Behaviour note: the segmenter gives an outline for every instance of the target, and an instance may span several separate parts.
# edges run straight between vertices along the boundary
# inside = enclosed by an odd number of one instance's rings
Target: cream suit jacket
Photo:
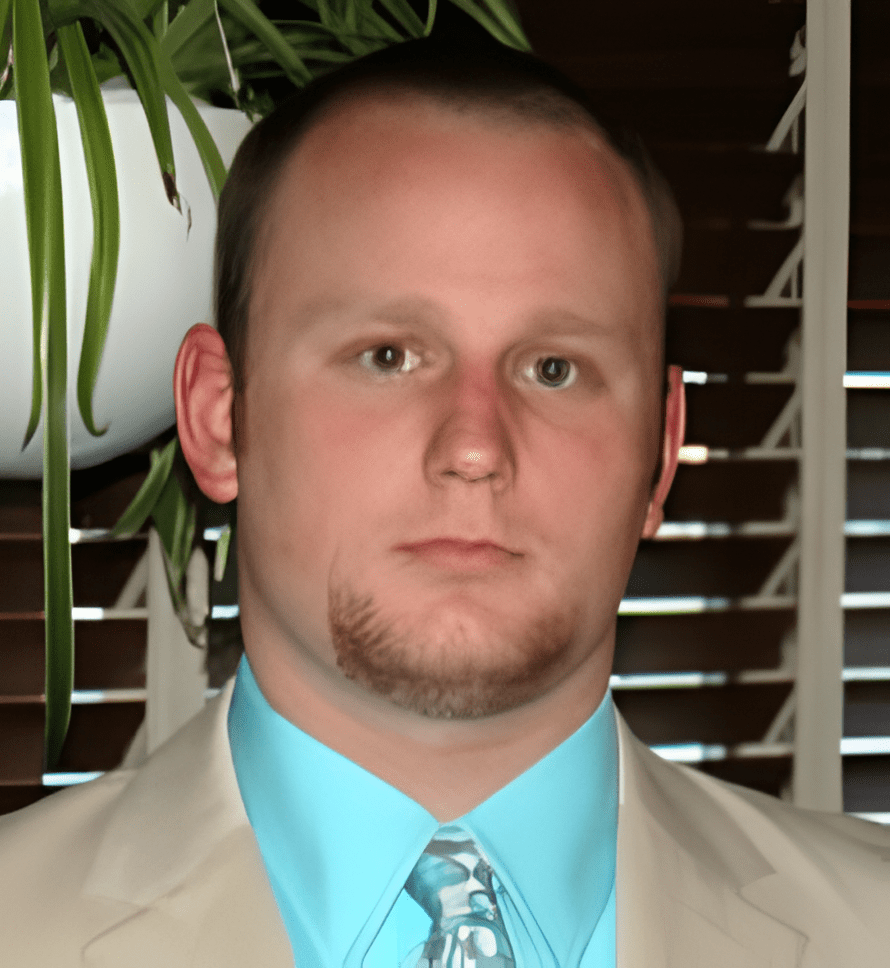
[[[113,771],[96,781],[66,790],[0,820],[0,966],[8,968],[292,968],[294,960],[237,787],[228,744],[226,720],[232,684],[139,768]],[[622,780],[618,841],[618,968],[888,968],[890,964],[890,831],[864,821],[796,810],[777,800],[725,784],[657,758],[619,721]],[[316,968],[296,952],[298,968]]]

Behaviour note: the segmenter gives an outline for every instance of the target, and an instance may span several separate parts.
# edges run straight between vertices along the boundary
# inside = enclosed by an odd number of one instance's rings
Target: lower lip
[[[479,570],[506,564],[518,557],[493,544],[471,544],[452,541],[434,541],[418,545],[402,546],[398,549],[409,552],[414,556],[426,562],[440,567],[463,570]]]

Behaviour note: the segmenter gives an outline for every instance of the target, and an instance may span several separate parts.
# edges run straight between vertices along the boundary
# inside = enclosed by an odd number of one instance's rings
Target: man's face
[[[254,642],[312,663],[341,684],[346,679],[399,707],[433,718],[476,718],[529,703],[596,657],[604,667],[611,661],[616,613],[644,524],[659,447],[661,300],[656,257],[644,202],[629,172],[591,131],[459,115],[418,98],[364,100],[341,107],[311,131],[283,171],[258,242],[246,359],[243,428],[238,460],[240,598],[248,655]]]

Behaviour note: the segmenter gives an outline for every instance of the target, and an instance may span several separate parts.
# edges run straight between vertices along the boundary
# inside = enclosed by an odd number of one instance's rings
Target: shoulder
[[[780,866],[792,865],[798,851],[804,854],[814,863],[830,866],[834,870],[865,879],[876,878],[885,885],[890,884],[890,828],[849,815],[802,808],[764,793],[716,779],[684,767],[697,789],[717,802],[742,826],[768,858]]]
[[[636,873],[645,864],[645,876],[658,884],[662,896],[680,897],[684,904],[693,900],[704,910],[718,897],[736,896],[777,922],[792,928],[811,941],[811,952],[822,952],[824,964],[840,964],[843,951],[855,955],[851,963],[866,965],[881,963],[890,940],[887,893],[890,882],[890,829],[854,817],[799,808],[774,797],[713,778],[693,768],[665,761],[636,739],[622,722],[622,777],[625,814],[624,853],[626,868]],[[651,860],[639,859],[646,846],[650,845]],[[619,858],[622,850],[621,815],[619,811]]]
[[[0,817],[0,855],[5,861],[14,859],[18,855],[26,857],[51,853],[61,846],[68,847],[71,842],[82,847],[88,844],[116,799],[134,774],[134,770],[115,770],[89,782],[70,787],[50,795],[28,807]]]
[[[133,771],[114,771],[91,782],[57,792],[31,806],[0,818],[0,935],[4,940],[4,963],[16,968],[39,968],[51,964],[56,968],[79,964],[79,946],[75,942],[83,926],[90,923],[90,909],[98,915],[105,904],[85,901],[83,887],[116,804],[131,778]]]
[[[775,797],[710,777],[698,771],[669,764],[687,779],[690,800],[701,799],[713,804],[725,818],[724,830],[740,831],[774,872],[741,893],[786,922],[807,926],[808,933],[815,937],[829,924],[833,939],[846,935],[860,941],[867,937],[890,941],[887,892],[890,887],[890,828],[847,815],[800,808]],[[708,836],[720,835],[713,828]]]
[[[770,795],[715,778],[697,769],[664,760],[633,735],[622,720],[620,724],[622,756],[623,786],[632,788],[634,798],[644,804],[644,808],[684,840],[693,829],[698,842],[715,845],[727,837],[730,829],[757,848],[770,864],[778,869],[790,868],[807,857],[814,863],[849,867],[864,878],[878,877],[885,884],[890,883],[890,828],[848,815],[801,808]]]
[[[2,964],[15,968],[80,968],[83,945],[183,883],[234,833],[250,830],[231,762],[226,722],[231,690],[230,686],[135,768],[116,769],[95,780],[55,793],[34,805],[0,819],[0,936],[3,946]]]

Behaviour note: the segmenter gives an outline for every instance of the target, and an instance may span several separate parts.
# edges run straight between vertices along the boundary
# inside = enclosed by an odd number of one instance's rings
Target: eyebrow
[[[335,320],[346,329],[354,329],[371,322],[387,323],[399,326],[420,325],[436,326],[447,323],[451,314],[434,300],[420,296],[399,297],[378,303],[338,296],[327,296],[310,303],[301,314],[303,325],[308,331]],[[568,309],[555,307],[535,310],[523,322],[521,338],[530,338],[538,335],[579,337],[620,335],[624,327],[608,326],[593,317],[585,316]]]
[[[448,320],[448,313],[432,300],[422,297],[403,297],[376,304],[361,299],[349,300],[342,297],[332,297],[321,301],[316,315],[319,322],[332,316],[337,317],[346,324],[359,325],[365,323],[369,320],[396,323],[412,323],[430,321],[435,322]]]

